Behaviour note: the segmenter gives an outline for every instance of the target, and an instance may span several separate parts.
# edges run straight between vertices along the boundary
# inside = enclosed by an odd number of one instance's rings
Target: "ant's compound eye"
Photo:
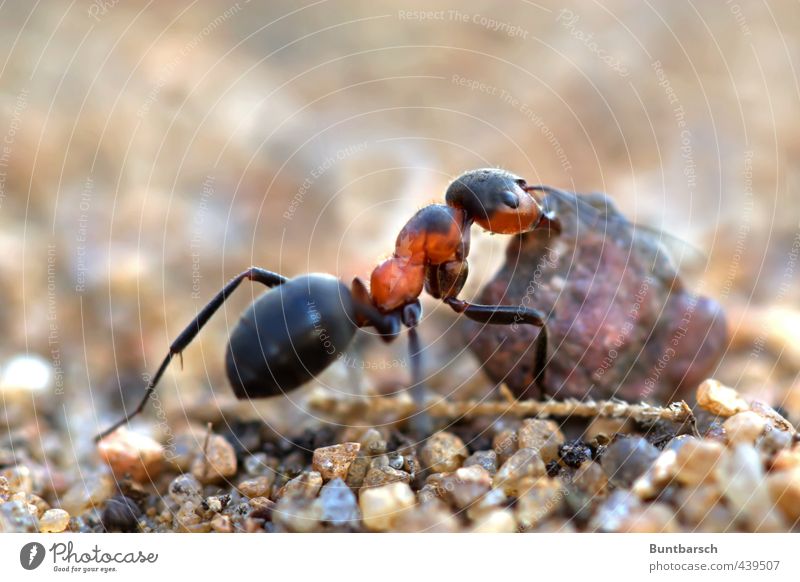
[[[521,189],[526,190],[527,186],[527,183],[525,179],[519,179],[515,180],[516,183]]]
[[[509,208],[516,209],[519,207],[520,203],[519,197],[515,193],[508,191],[503,191],[500,195],[500,199],[504,205],[508,206]]]

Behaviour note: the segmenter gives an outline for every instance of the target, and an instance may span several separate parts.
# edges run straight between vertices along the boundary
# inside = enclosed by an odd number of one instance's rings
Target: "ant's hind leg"
[[[142,400],[134,411],[130,414],[126,413],[122,419],[94,438],[96,442],[101,440],[127,423],[141,412],[154,391],[157,384],[175,355],[179,355],[191,342],[207,322],[229,297],[234,290],[246,279],[260,283],[271,288],[285,283],[287,279],[281,275],[258,267],[251,267],[229,281],[217,295],[200,311],[196,317],[171,344],[168,353],[163,360],[156,373],[149,382]]]
[[[544,383],[548,344],[548,335],[546,323],[546,315],[538,310],[521,306],[483,305],[470,303],[456,298],[451,297],[444,300],[453,310],[479,323],[515,326],[520,323],[533,325],[541,328],[534,342],[534,382],[543,395],[545,388]]]

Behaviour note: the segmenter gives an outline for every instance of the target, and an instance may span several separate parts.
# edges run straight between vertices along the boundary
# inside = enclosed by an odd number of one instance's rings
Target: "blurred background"
[[[67,3],[4,3],[0,8],[0,360],[1,425],[34,436],[31,418],[58,429],[79,450],[126,405],[134,405],[172,339],[226,280],[253,263],[289,276],[311,271],[363,277],[392,250],[397,231],[418,207],[442,199],[447,182],[468,168],[499,165],[536,182],[582,192],[607,191],[633,221],[670,233],[697,250],[685,266],[687,283],[724,304],[732,340],[716,377],[785,409],[796,421],[800,416],[800,289],[798,285],[800,150],[800,8],[794,2],[643,3],[636,1],[574,2],[355,2],[148,2],[96,0]],[[302,417],[298,403],[234,403],[224,375],[223,352],[229,328],[261,289],[245,285],[162,382],[158,407],[172,424],[213,418],[222,412],[266,414],[279,429]],[[460,355],[451,311],[425,299],[429,372],[459,386],[462,378],[484,385],[472,356]],[[467,297],[474,296],[502,262],[505,240],[475,231]],[[365,391],[389,391],[407,379],[407,368],[389,365],[356,372]],[[386,347],[361,339],[373,363],[403,359],[404,341]],[[353,369],[328,372],[352,378]]]

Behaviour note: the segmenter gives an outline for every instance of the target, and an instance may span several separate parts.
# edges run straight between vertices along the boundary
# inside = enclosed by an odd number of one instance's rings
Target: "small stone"
[[[267,520],[267,521],[271,520],[273,510],[276,505],[276,503],[265,497],[257,497],[249,500],[248,504],[250,507],[250,517]]]
[[[506,461],[518,450],[517,441],[517,431],[510,429],[504,429],[496,434],[493,439],[492,447],[496,454],[498,460],[498,464],[502,464]]]
[[[497,463],[498,461],[496,452],[492,450],[488,450],[486,451],[478,451],[474,453],[465,460],[463,466],[467,467],[475,465],[480,466],[491,475],[495,474],[498,466]]]
[[[516,496],[521,489],[522,482],[527,478],[531,478],[535,479],[546,475],[546,468],[544,462],[534,449],[523,448],[519,450],[500,467],[493,480],[493,487],[504,490],[507,495]]]
[[[315,471],[306,471],[286,483],[278,494],[278,498],[289,497],[307,498],[309,499],[314,498],[318,495],[323,483],[320,473]]]
[[[323,486],[319,497],[317,501],[321,507],[321,520],[335,526],[350,525],[356,526],[360,518],[356,496],[341,478],[336,478]]]
[[[794,469],[789,471],[782,471],[770,474],[767,478],[768,487],[772,498],[779,509],[790,523],[796,523],[800,518],[800,469]]]
[[[599,437],[611,441],[616,434],[624,435],[632,432],[635,427],[634,423],[629,418],[618,418],[596,417],[590,423],[583,437],[585,441],[591,441]]]
[[[27,494],[33,493],[34,488],[32,472],[29,467],[22,465],[17,465],[12,467],[4,469],[0,473],[6,481],[6,488],[11,492],[23,492]]]
[[[767,427],[764,433],[757,443],[760,450],[765,454],[770,457],[777,454],[791,445],[792,441],[792,435],[788,432],[775,429],[771,427]]]
[[[212,518],[211,522],[211,526],[212,530],[218,533],[230,533],[233,531],[233,527],[230,515],[217,514]]]
[[[224,500],[218,496],[210,496],[206,498],[201,506],[211,513],[218,513],[222,511],[225,505],[227,505],[227,500]]]
[[[10,496],[11,492],[9,482],[6,476],[0,474],[0,504],[8,500]]]
[[[467,456],[466,449],[462,440],[455,435],[445,432],[438,432],[431,436],[425,443],[420,453],[420,459],[423,465],[423,469],[427,469],[432,472],[451,472],[460,467]]]
[[[366,456],[373,456],[385,454],[387,451],[387,442],[376,428],[370,428],[365,431],[360,440],[361,449]]]
[[[269,474],[257,476],[240,482],[238,489],[241,494],[248,498],[263,497],[269,497],[275,478],[274,472]]]
[[[594,515],[590,520],[588,529],[591,531],[612,532],[620,531],[626,522],[631,516],[642,504],[637,497],[628,491],[618,490],[612,493],[597,510]]]
[[[130,431],[124,427],[122,427],[99,442],[97,446],[99,455],[110,467],[116,478],[122,478],[128,475],[135,481],[144,482],[151,481],[158,476],[163,468],[164,454],[164,449],[161,444],[148,436]]]
[[[423,507],[418,505],[409,508],[399,514],[392,527],[392,531],[403,533],[454,533],[459,531],[459,523],[449,509],[441,501],[434,501]]]
[[[703,408],[715,415],[728,417],[740,412],[746,411],[750,408],[748,403],[732,388],[726,387],[716,380],[712,379],[708,379],[698,387],[696,396],[698,404]]]
[[[800,446],[794,446],[793,448],[780,450],[774,457],[772,461],[771,468],[774,471],[788,471],[796,468],[800,468]]]
[[[538,451],[541,457],[545,463],[558,459],[559,455],[559,448],[565,441],[564,436],[555,422],[551,420],[546,420],[530,418],[524,420],[517,432],[517,444],[518,448],[530,448]]]
[[[565,493],[558,479],[540,479],[535,486],[527,490],[518,499],[514,511],[518,525],[523,530],[530,530],[536,527],[544,520],[558,511],[564,501]]]
[[[312,469],[320,473],[324,481],[327,481],[338,478],[345,479],[351,464],[357,456],[361,446],[359,443],[350,442],[315,449],[313,454]]]
[[[610,481],[618,487],[630,488],[637,479],[647,471],[660,454],[659,450],[645,439],[637,436],[633,436],[619,439],[608,446],[601,460],[601,464]]]
[[[693,527],[697,526],[705,520],[708,514],[710,509],[718,505],[722,497],[719,489],[716,485],[700,484],[695,487],[687,488],[682,488],[678,490],[674,501],[679,515],[683,520]]]
[[[192,474],[202,483],[213,483],[234,476],[237,471],[237,460],[234,448],[225,438],[219,435],[211,434],[202,452],[197,456],[192,464]]]
[[[62,532],[69,526],[70,514],[62,509],[50,509],[45,511],[39,520],[39,531],[43,533],[57,533]]]
[[[13,500],[0,504],[0,533],[35,533],[39,531],[38,522],[35,516],[30,512],[27,504],[22,501]]]
[[[454,472],[443,477],[441,484],[445,497],[455,506],[460,509],[468,508],[492,488],[492,477],[482,466],[474,465],[460,468]]]
[[[281,526],[290,532],[305,533],[316,531],[320,529],[320,522],[322,518],[322,506],[318,503],[318,499],[294,495],[286,495],[279,500],[272,512],[272,521],[277,525]]]
[[[474,521],[478,521],[483,516],[492,511],[506,507],[509,503],[509,499],[503,491],[499,489],[492,489],[467,509],[467,514],[470,519]]]
[[[345,481],[347,485],[353,489],[357,489],[361,487],[371,466],[371,462],[369,458],[363,457],[358,457],[351,464]]]
[[[363,481],[362,488],[378,487],[393,482],[399,482],[410,483],[411,479],[411,475],[404,471],[395,469],[388,465],[384,466],[376,467],[370,469]]]
[[[573,476],[572,481],[578,488],[590,497],[602,496],[606,494],[608,487],[608,479],[602,467],[599,463],[591,461],[585,461],[576,471]]]
[[[202,520],[198,513],[199,505],[200,504],[193,501],[185,501],[174,515],[173,525],[176,530],[181,531],[193,531],[195,527],[199,525]]]
[[[631,489],[635,493],[643,500],[654,499],[672,479],[675,475],[677,471],[677,450],[668,446],[661,453],[646,472],[635,481]]]
[[[757,413],[750,411],[745,411],[735,414],[724,421],[723,426],[725,430],[726,439],[729,444],[746,443],[753,444],[764,431],[767,425],[767,421]]]
[[[786,531],[786,525],[774,507],[758,453],[753,446],[745,444],[734,445],[732,452],[721,459],[717,466],[717,480],[730,509],[750,532],[771,532]]]
[[[202,486],[198,480],[191,474],[182,474],[172,480],[168,488],[169,495],[179,506],[187,501],[192,501],[196,503],[200,503],[202,492]]]
[[[716,468],[725,452],[724,446],[718,442],[694,439],[690,439],[685,441],[677,452],[674,469],[676,480],[686,485],[694,485],[705,482],[714,481],[716,477]]]
[[[580,466],[584,462],[588,460],[592,460],[592,450],[587,444],[580,440],[575,440],[562,444],[558,449],[558,457],[564,465],[575,468]]]
[[[141,511],[138,505],[131,498],[119,495],[107,500],[101,519],[103,525],[107,531],[116,531],[129,532],[138,530],[138,519],[141,515]]]
[[[269,457],[264,453],[255,453],[246,457],[243,464],[246,473],[251,476],[274,475],[274,471],[275,467],[271,466]]]
[[[635,533],[675,533],[679,531],[678,525],[675,522],[673,509],[666,504],[657,502],[632,510],[627,517],[622,520],[617,531]]]
[[[76,482],[64,495],[61,499],[61,506],[72,515],[77,516],[82,514],[87,510],[100,505],[107,499],[112,496],[114,488],[114,482],[111,476],[107,474],[90,474],[83,479]]]
[[[496,509],[487,512],[476,520],[471,530],[474,533],[513,533],[517,531],[517,525],[513,513],[507,509]]]
[[[395,482],[383,486],[362,490],[359,497],[359,504],[365,526],[372,531],[390,531],[402,512],[407,510],[415,505],[416,501],[415,495],[408,484],[400,482]]]

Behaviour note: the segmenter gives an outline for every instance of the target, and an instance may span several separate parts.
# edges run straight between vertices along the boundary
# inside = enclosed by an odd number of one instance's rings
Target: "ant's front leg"
[[[547,359],[548,335],[546,323],[546,315],[538,310],[521,306],[486,305],[474,304],[452,297],[448,297],[443,300],[455,311],[477,322],[486,324],[505,325],[515,326],[520,323],[538,326],[540,330],[535,340],[534,382],[544,394],[545,371]]]
[[[147,402],[154,392],[155,388],[174,356],[180,354],[192,341],[207,322],[244,280],[251,280],[262,284],[270,288],[283,284],[288,280],[281,275],[258,267],[251,267],[229,281],[217,295],[199,312],[195,318],[172,343],[167,354],[153,377],[149,382],[142,400],[134,411],[130,414],[126,413],[124,417],[112,426],[95,437],[96,442],[101,440],[128,422],[142,412]]]

